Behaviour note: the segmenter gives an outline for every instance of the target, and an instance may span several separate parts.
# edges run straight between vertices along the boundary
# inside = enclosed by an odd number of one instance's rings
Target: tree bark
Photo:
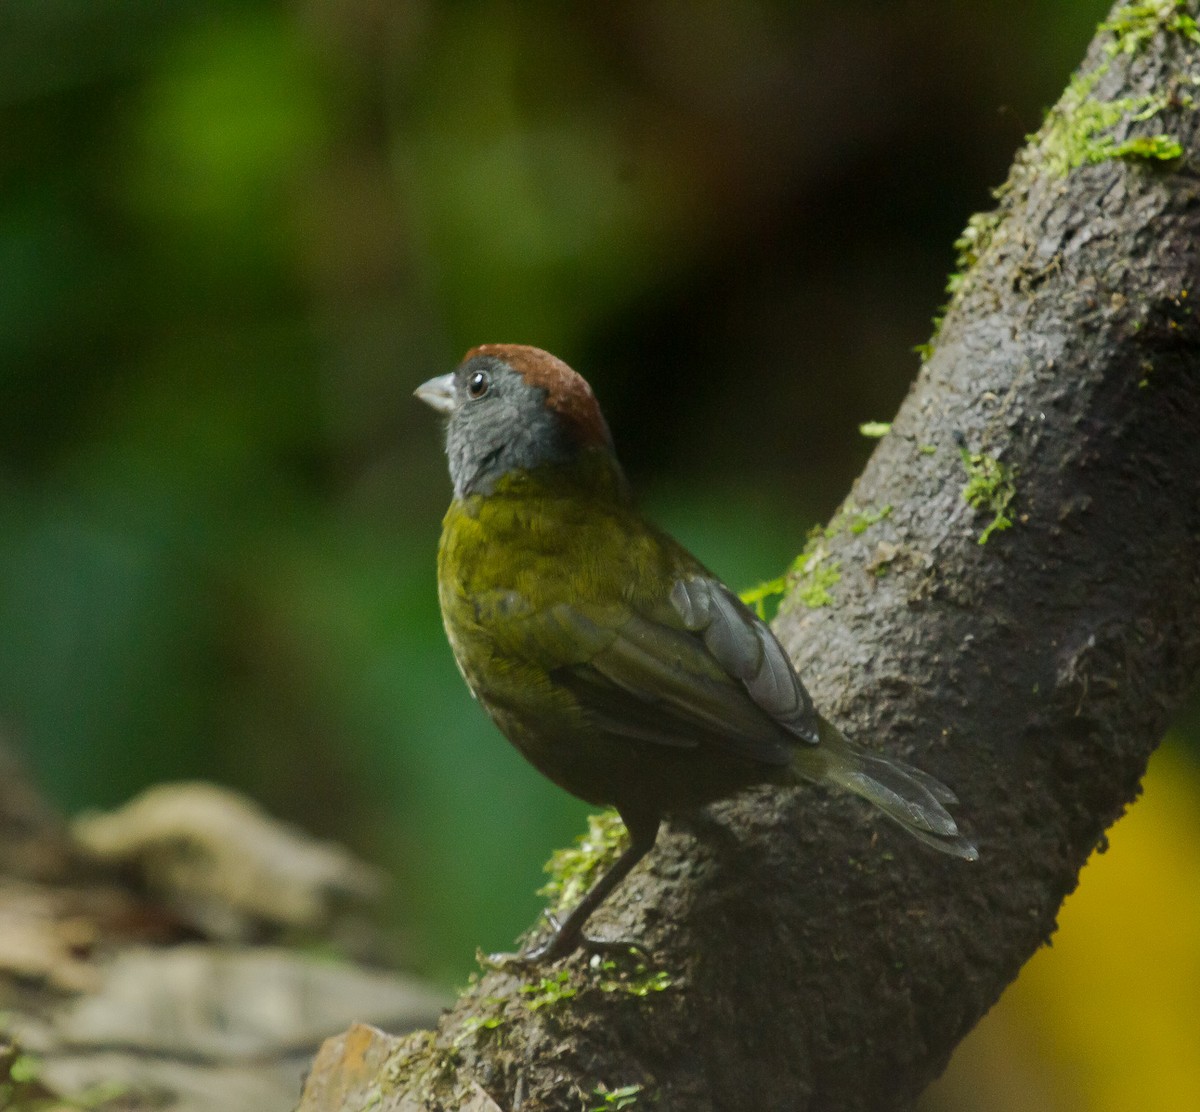
[[[821,709],[851,737],[906,758],[953,786],[982,859],[974,865],[929,852],[854,800],[811,789],[758,789],[668,827],[655,850],[594,919],[599,933],[639,938],[651,953],[662,991],[605,991],[605,973],[580,954],[536,975],[486,972],[431,1035],[402,1041],[356,1035],[326,1046],[305,1096],[304,1110],[351,1108],[364,1094],[379,1095],[378,1109],[496,1107],[526,1112],[622,1106],[602,1093],[634,1085],[635,1110],[891,1109],[908,1107],[1055,926],[1055,916],[1084,862],[1135,794],[1149,755],[1200,671],[1200,135],[1200,54],[1193,2],[1115,8],[1064,97],[1017,159],[996,213],[972,221],[957,288],[934,347],[893,424],[791,591],[775,626]],[[831,605],[805,605],[816,576],[832,598]],[[525,991],[545,972],[562,991]],[[979,540],[998,513],[1013,522]],[[963,497],[972,472],[977,505]]]

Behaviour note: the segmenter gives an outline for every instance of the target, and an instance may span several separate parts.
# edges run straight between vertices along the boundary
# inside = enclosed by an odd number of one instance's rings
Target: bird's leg
[[[581,945],[590,950],[621,949],[636,948],[636,944],[625,940],[609,942],[588,938],[582,931],[591,915],[655,844],[659,825],[658,816],[648,818],[640,815],[628,814],[622,811],[621,816],[630,835],[630,844],[610,867],[593,885],[576,906],[560,924],[551,916],[554,932],[548,941],[515,957],[520,964],[553,962],[569,955]]]
[[[583,943],[590,949],[604,948],[603,944],[584,935],[583,929],[591,915],[654,845],[654,838],[644,841],[633,840],[616,861],[596,882],[564,920],[556,926],[554,933],[547,942],[529,951],[525,956],[531,961],[552,962],[568,955]],[[629,943],[617,943],[623,947]]]

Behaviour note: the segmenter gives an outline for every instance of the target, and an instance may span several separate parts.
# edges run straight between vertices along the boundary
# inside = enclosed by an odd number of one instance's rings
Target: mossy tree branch
[[[656,968],[623,976],[575,955],[531,987],[505,972],[485,973],[432,1034],[395,1043],[359,1032],[327,1047],[309,1084],[304,1110],[370,1107],[554,1110],[601,1107],[713,1110],[904,1108],[943,1067],[952,1050],[1053,930],[1057,910],[1107,827],[1134,797],[1149,755],[1200,671],[1200,129],[1200,55],[1194,5],[1161,0],[1115,8],[1070,88],[1017,160],[994,215],[973,221],[945,320],[907,400],[849,496],[858,509],[892,508],[862,530],[838,529],[823,538],[832,604],[807,607],[801,578],[776,624],[821,708],[852,736],[907,757],[953,786],[983,859],[975,866],[927,852],[850,800],[807,790],[758,790],[672,827],[593,924],[603,932],[643,939]],[[963,488],[989,473],[1005,490]],[[980,538],[999,511],[1013,525]]]

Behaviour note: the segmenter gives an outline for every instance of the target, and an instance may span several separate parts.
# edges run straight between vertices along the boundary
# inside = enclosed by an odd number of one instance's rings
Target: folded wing
[[[559,603],[537,611],[515,592],[499,592],[477,604],[502,609],[507,651],[520,653],[547,669],[553,681],[572,692],[592,725],[617,736],[673,747],[713,746],[759,762],[781,766],[790,763],[796,744],[816,744],[819,723],[809,697],[769,628],[713,577],[695,574],[679,577],[664,604],[639,607],[634,601],[596,607],[583,603]]]

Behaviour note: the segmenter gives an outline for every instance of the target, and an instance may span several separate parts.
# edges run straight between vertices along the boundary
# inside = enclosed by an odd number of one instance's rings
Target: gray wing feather
[[[753,614],[716,579],[692,575],[677,582],[670,595],[671,602],[687,628],[703,633],[705,645],[725,671],[743,682],[752,701],[791,734],[811,744],[818,744],[818,720],[811,701],[780,644],[765,624]]]

